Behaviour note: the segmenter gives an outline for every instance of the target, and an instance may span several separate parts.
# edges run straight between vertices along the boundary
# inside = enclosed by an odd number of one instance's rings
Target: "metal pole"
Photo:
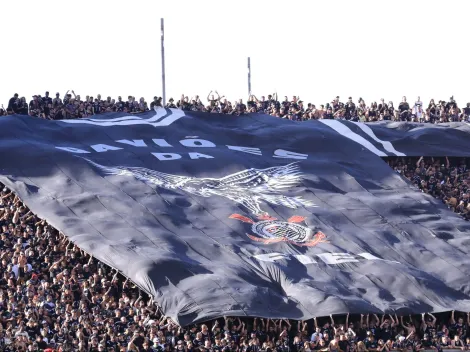
[[[161,18],[161,50],[162,70],[162,94],[163,106],[167,105],[166,104],[166,96],[165,77],[165,64],[164,45],[164,20],[165,19]]]
[[[250,57],[248,57],[248,93],[250,96],[251,92],[251,68]]]

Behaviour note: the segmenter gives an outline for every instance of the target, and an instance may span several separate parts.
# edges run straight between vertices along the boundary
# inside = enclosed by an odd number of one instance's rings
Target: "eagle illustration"
[[[217,196],[226,198],[243,206],[251,213],[260,218],[270,216],[261,209],[261,201],[271,204],[280,205],[294,209],[301,207],[317,207],[312,202],[299,196],[293,197],[281,195],[281,191],[296,186],[301,180],[301,173],[296,162],[287,165],[260,169],[252,168],[231,174],[221,178],[202,178],[174,175],[139,167],[132,167],[116,166],[110,167],[102,165],[88,159],[82,158],[108,175],[130,176],[145,183],[169,190],[180,190],[187,193],[203,197]]]

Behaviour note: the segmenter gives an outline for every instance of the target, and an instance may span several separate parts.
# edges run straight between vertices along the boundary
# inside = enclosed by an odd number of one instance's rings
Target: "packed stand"
[[[255,95],[250,95],[245,105],[242,99],[233,102],[229,101],[217,92],[210,91],[206,99],[201,100],[199,95],[190,98],[184,94],[177,100],[170,98],[165,107],[170,108],[177,108],[187,111],[195,111],[236,115],[241,115],[249,113],[263,113],[282,118],[301,121],[316,119],[341,119],[366,122],[383,121],[408,121],[428,123],[438,123],[470,121],[470,103],[461,109],[452,96],[448,101],[440,101],[436,103],[432,98],[427,107],[421,100],[419,96],[413,104],[408,103],[405,96],[396,108],[391,100],[387,103],[383,98],[379,103],[374,101],[368,104],[361,98],[355,104],[350,96],[344,104],[338,96],[329,103],[317,106],[311,103],[305,104],[297,95],[289,99],[286,95],[281,102],[276,94],[262,96],[258,99]],[[56,93],[54,98],[50,97],[47,91],[44,96],[34,95],[28,104],[27,99],[16,94],[9,100],[7,108],[0,108],[0,116],[18,114],[34,116],[52,120],[82,118],[109,112],[123,112],[133,114],[144,112],[154,108],[163,106],[162,98],[155,96],[149,105],[142,96],[139,100],[130,95],[125,101],[120,96],[115,100],[108,96],[106,100],[102,100],[101,95],[81,97],[73,91],[67,91],[62,100],[60,93]]]
[[[90,256],[72,243],[61,233],[33,214],[17,196],[0,184],[0,351],[136,351],[209,352],[308,352],[313,350],[335,352],[441,349],[451,348],[470,349],[469,314],[448,314],[401,317],[394,315],[339,316],[305,321],[297,321],[242,318],[227,318],[187,327],[179,327],[171,319],[164,317],[156,304],[123,276]],[[470,176],[466,160],[447,158],[441,160],[430,158],[390,158],[386,160],[394,170],[411,180],[421,190],[440,199],[452,209],[468,219],[468,183]]]
[[[469,163],[466,159],[452,158],[422,158],[388,158],[387,163],[396,171],[408,179],[420,189],[421,191],[441,200],[445,204],[453,211],[459,214],[466,220],[470,220],[470,167]]]
[[[93,258],[71,243],[65,236],[31,213],[18,197],[0,184],[0,274],[0,351],[44,351],[48,348],[64,351],[103,351],[111,347],[118,352],[121,345],[125,351],[131,339],[140,346],[144,336],[154,339],[158,331],[157,320],[171,332],[174,326],[170,320],[161,317],[155,304],[130,282],[118,273]]]
[[[149,110],[148,104],[143,97],[138,100],[134,97],[129,95],[125,102],[120,95],[117,100],[107,97],[104,101],[98,93],[96,98],[87,95],[84,99],[73,91],[67,91],[62,100],[60,93],[56,93],[54,98],[50,97],[49,92],[45,93],[44,98],[40,95],[34,95],[28,105],[25,97],[20,97],[16,92],[10,100],[6,109],[2,108],[0,111],[0,115],[10,115],[15,114],[28,115],[53,120],[84,118],[95,115],[111,112],[123,112],[133,114],[144,112]],[[150,107],[153,107],[153,102]]]
[[[341,102],[339,95],[329,103],[321,105],[317,109],[316,105],[309,103],[305,106],[303,101],[298,97],[294,96],[290,101],[286,95],[283,101],[279,102],[276,95],[269,95],[267,100],[263,95],[260,100],[255,96],[250,96],[248,103],[248,112],[263,112],[277,117],[301,121],[319,119],[339,119],[365,122],[388,121],[402,121],[428,123],[441,123],[470,121],[470,103],[467,103],[465,108],[459,108],[456,101],[451,96],[448,102],[440,101],[436,104],[432,98],[426,108],[419,96],[412,106],[408,101],[404,96],[396,109],[392,101],[387,102],[382,98],[379,103],[374,101],[368,105],[361,97],[356,104],[350,96],[346,103]]]

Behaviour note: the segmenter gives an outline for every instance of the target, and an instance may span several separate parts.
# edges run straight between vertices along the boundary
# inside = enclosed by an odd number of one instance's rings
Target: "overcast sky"
[[[42,94],[48,89],[52,95],[71,89],[82,96],[100,93],[104,96],[132,95],[150,100],[154,95],[161,96],[160,18],[165,17],[167,98],[199,94],[205,98],[210,90],[217,90],[231,100],[247,97],[247,57],[252,56],[252,92],[259,97],[277,91],[280,97],[298,95],[307,102],[324,103],[339,94],[343,102],[350,94],[355,101],[361,96],[368,102],[382,98],[398,102],[404,94],[413,102],[419,94],[426,104],[430,98],[447,100],[453,94],[460,106],[470,100],[469,49],[470,32],[466,18],[470,12],[470,0],[435,1],[431,0],[384,1],[380,0],[276,1],[253,0],[221,1],[197,0],[167,1],[43,0],[0,1],[0,31],[2,41],[0,99],[3,104],[16,92],[30,100],[33,94]]]

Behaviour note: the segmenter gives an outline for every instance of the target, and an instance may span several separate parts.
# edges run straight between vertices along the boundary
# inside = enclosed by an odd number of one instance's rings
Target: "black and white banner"
[[[469,156],[468,144],[467,140],[470,135],[470,125],[467,123],[451,123],[438,125],[397,122],[364,123],[339,120],[319,120],[312,123],[323,123],[336,131],[343,136],[360,144],[375,154],[382,157],[391,156]]]
[[[49,121],[23,116],[0,118],[0,181],[16,192],[33,211],[59,229],[82,248],[129,277],[159,302],[165,313],[183,325],[225,315],[301,319],[340,313],[388,313],[435,312],[453,309],[470,312],[470,226],[432,198],[417,191],[383,162],[382,156],[468,156],[468,125],[430,126],[406,124],[365,124],[328,120],[299,123],[256,114],[239,117],[215,114],[185,113],[179,110],[161,109],[140,115],[110,114],[90,119]]]

